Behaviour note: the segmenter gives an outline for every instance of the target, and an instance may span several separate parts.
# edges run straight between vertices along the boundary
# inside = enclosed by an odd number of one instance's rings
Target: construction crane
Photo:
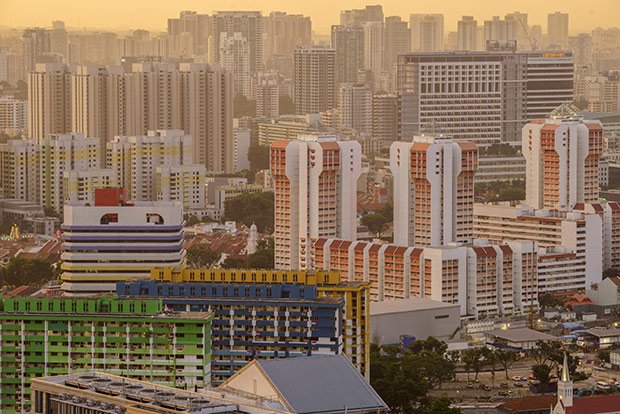
[[[521,18],[516,19],[519,21],[526,36],[531,46],[532,51],[533,50],[537,50],[537,45],[535,39],[533,41],[532,38],[530,36],[528,27],[526,25]]]

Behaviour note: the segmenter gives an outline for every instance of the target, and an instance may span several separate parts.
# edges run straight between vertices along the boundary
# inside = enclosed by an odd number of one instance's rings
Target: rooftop
[[[512,342],[527,342],[531,341],[548,340],[558,340],[559,338],[555,336],[534,330],[527,328],[517,328],[519,329],[501,330],[494,330],[486,333],[487,335],[492,336],[506,340]]]
[[[377,302],[370,302],[370,315],[376,315],[389,314],[403,312],[433,309],[448,308],[459,308],[459,304],[451,304],[424,298],[411,298],[407,299],[400,299]]]
[[[620,336],[620,328],[613,328],[609,329],[601,328],[594,328],[589,330],[585,332],[587,333],[597,337],[609,337]]]

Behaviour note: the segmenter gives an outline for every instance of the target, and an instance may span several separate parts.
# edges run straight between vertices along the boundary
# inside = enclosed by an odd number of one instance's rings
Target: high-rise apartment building
[[[23,45],[24,67],[26,72],[34,71],[37,63],[42,63],[43,55],[50,52],[50,41],[47,30],[41,28],[31,28],[23,31]]]
[[[315,46],[298,47],[295,51],[293,81],[295,113],[299,115],[303,115],[325,111],[334,108],[336,104],[336,82],[335,78],[336,60],[336,51],[333,49]]]
[[[99,189],[119,186],[116,171],[111,169],[95,169],[86,170],[73,170],[65,171],[63,175],[63,198],[65,204],[72,202],[83,202],[89,204],[95,204],[95,190]]]
[[[515,11],[516,12],[509,13],[504,16],[506,21],[512,20],[516,22],[517,28],[516,34],[517,48],[519,50],[535,50],[539,45],[536,44],[530,34],[530,28],[528,22],[528,14]]]
[[[549,48],[556,49],[562,49],[568,47],[569,23],[569,17],[568,13],[557,12],[548,14],[547,19],[547,39]]]
[[[275,55],[279,55],[289,59],[293,59],[295,48],[299,46],[307,46],[312,44],[312,26],[310,17],[297,14],[288,14],[284,12],[276,11],[262,17],[263,31],[265,36],[264,41],[264,46],[263,57],[266,62],[269,57]]]
[[[384,37],[384,62],[383,66],[385,71],[390,73],[394,72],[395,65],[399,54],[408,53],[411,49],[411,37],[409,28],[407,22],[402,20],[399,16],[390,16],[385,18]]]
[[[367,87],[363,85],[358,85],[346,83],[340,86],[338,97],[339,127],[342,129],[353,130],[361,134],[362,133],[370,134],[372,130],[372,103],[373,95],[371,90]]]
[[[360,9],[342,10],[340,14],[340,25],[347,26],[358,26],[365,22],[374,21],[382,22],[384,17],[383,11],[381,5],[367,5],[364,9]]]
[[[157,200],[162,201],[176,201],[181,203],[185,213],[195,209],[204,209],[206,205],[206,181],[205,177],[206,171],[204,165],[198,164],[191,164],[170,166],[172,165],[158,166],[156,169],[156,186]]]
[[[27,133],[28,123],[28,104],[27,100],[20,99],[13,96],[0,96],[0,131],[8,134],[12,136],[16,136]]]
[[[83,202],[73,202],[65,205],[63,228],[64,251],[61,256],[62,264],[62,289],[68,294],[90,294],[100,292],[115,292],[115,282],[149,277],[151,268],[165,266],[177,266],[184,262],[184,251],[182,247],[183,233],[183,210],[180,202],[144,202],[128,203],[124,188],[95,189],[95,203],[88,205]]]
[[[518,145],[521,140],[521,128],[529,119],[541,119],[558,106],[573,99],[573,65],[571,52],[565,50],[560,53],[544,51],[518,52],[474,52],[461,51],[437,53],[412,53],[399,56],[397,85],[402,97],[402,137],[409,139],[420,131],[428,129],[451,136],[455,139],[471,141],[480,146],[487,146],[495,142],[508,142]]]
[[[249,71],[250,75],[254,75],[261,70],[263,61],[263,36],[262,13],[257,11],[216,11],[213,16],[213,44],[217,47],[221,46],[221,38],[224,33],[229,37],[235,36],[235,33],[240,33],[240,37],[245,39],[249,53]],[[215,62],[220,63],[220,53],[215,53]]]
[[[236,32],[229,36],[226,32],[220,34],[219,53],[220,53],[219,62],[222,68],[232,73],[234,89],[233,90],[235,96],[239,94],[243,95],[250,100],[251,96],[251,82],[250,61],[249,44],[246,38],[240,32]]]
[[[467,142],[455,142],[449,138],[416,136],[412,142],[394,142],[390,149],[390,166],[394,179],[394,243],[404,246],[443,246],[454,242],[471,243],[473,234],[474,178],[478,162],[478,149],[475,144]]]
[[[46,64],[36,64],[28,75],[28,113],[29,137],[35,139],[39,143],[49,135],[70,132],[71,128],[71,109],[70,74],[69,67],[63,64],[50,63]]]
[[[40,202],[43,207],[49,208],[58,213],[63,212],[64,202],[64,173],[71,170],[86,171],[99,168],[101,164],[100,155],[100,141],[96,138],[86,137],[82,134],[58,134],[49,136],[42,141],[40,147]]]
[[[473,16],[462,16],[462,19],[458,21],[457,28],[457,50],[463,51],[464,50],[478,50],[477,33],[478,29],[478,25],[476,21]]]
[[[517,40],[519,23],[517,20],[509,19],[502,19],[498,16],[493,16],[491,20],[486,20],[484,23],[484,35],[485,47],[490,42],[513,42]]]
[[[191,41],[191,47],[187,52],[188,55],[206,55],[209,51],[209,39],[213,31],[213,17],[206,14],[201,14],[194,11],[181,11],[178,18],[169,18],[167,21],[167,34],[172,38],[173,43],[185,34],[188,34]]]
[[[357,181],[361,173],[361,147],[358,141],[338,141],[332,136],[300,136],[296,141],[276,141],[271,146],[271,169],[275,190],[275,268],[280,269],[306,269],[309,265],[308,261],[313,240],[319,237],[337,237],[355,241],[357,232],[357,199],[356,195]]]
[[[107,167],[116,172],[120,186],[126,189],[129,199],[133,201],[150,201],[157,200],[157,168],[161,166],[170,167],[192,164],[192,138],[180,130],[159,130],[150,132],[145,136],[117,136],[107,144]]]
[[[259,118],[269,118],[274,119],[278,118],[279,114],[280,82],[280,75],[275,72],[262,72],[257,75],[254,88],[254,95],[256,102],[256,116]]]
[[[40,148],[36,141],[32,139],[26,140],[9,140],[5,143],[0,144],[0,190],[4,199],[14,199],[23,200],[35,203],[40,203]]]
[[[373,73],[376,79],[383,72],[384,48],[384,25],[382,21],[369,21],[362,24],[364,32],[364,69]]]
[[[443,14],[411,14],[410,19],[411,41],[411,50],[415,52],[421,51],[424,52],[444,50],[444,18]]]
[[[4,414],[30,412],[30,397],[41,393],[30,392],[31,379],[59,374],[83,373],[78,377],[88,380],[84,372],[91,370],[126,375],[130,378],[168,385],[186,384],[190,388],[208,386],[210,381],[211,333],[212,314],[201,312],[166,312],[161,299],[123,299],[115,297],[85,298],[45,297],[15,297],[2,299],[2,310],[0,314],[2,347],[0,347],[0,409]],[[38,401],[49,409],[45,411],[32,407],[34,412],[55,412],[50,401]],[[83,410],[74,406],[68,410],[107,413],[111,410],[93,411],[92,406]]]
[[[365,68],[365,58],[364,53],[365,49],[364,42],[364,29],[360,26],[341,26],[333,25],[331,31],[331,46],[335,51],[335,76],[337,84],[344,83],[357,83],[358,72]]]
[[[383,149],[387,149],[394,142],[400,140],[400,97],[396,94],[377,94],[372,97],[372,111],[371,136],[376,140],[380,142]]]
[[[68,34],[65,28],[65,23],[62,21],[52,21],[52,29],[47,31],[47,35],[49,39],[49,48],[50,53],[58,54],[66,61],[68,49]]]
[[[523,129],[522,151],[526,161],[526,202],[535,209],[547,209],[572,210],[579,203],[589,203],[597,201],[599,196],[599,159],[601,155],[603,127],[600,121],[585,121],[577,115],[577,109],[568,104],[558,107],[547,119],[528,123]]]

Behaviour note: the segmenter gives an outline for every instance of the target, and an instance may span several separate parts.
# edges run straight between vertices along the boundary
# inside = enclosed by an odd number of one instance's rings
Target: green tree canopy
[[[272,233],[274,225],[274,192],[260,192],[254,193],[243,194],[228,200],[225,203],[225,220],[233,220],[239,223],[242,223],[249,227],[254,223],[257,227],[258,231],[262,233]]]
[[[192,247],[186,250],[186,255],[187,265],[191,268],[210,268],[214,266],[220,258],[220,254],[212,250],[204,248],[196,247]]]
[[[365,215],[361,219],[361,224],[367,227],[369,231],[380,239],[382,235],[388,228],[389,221],[386,217],[380,214],[376,213],[370,213]]]
[[[10,259],[5,267],[0,269],[0,285],[17,286],[31,284],[41,284],[53,279],[56,277],[50,263],[46,261],[37,259],[26,259],[18,257],[14,257]]]

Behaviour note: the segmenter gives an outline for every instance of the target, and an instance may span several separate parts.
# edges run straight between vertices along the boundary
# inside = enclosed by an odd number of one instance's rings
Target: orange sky
[[[0,25],[13,27],[34,26],[50,26],[52,20],[64,20],[69,27],[93,27],[114,29],[143,28],[151,30],[165,30],[166,18],[177,15],[180,10],[192,10],[208,13],[214,10],[262,10],[264,14],[277,10],[312,16],[314,32],[328,33],[330,25],[338,23],[340,9],[362,8],[366,4],[375,4],[379,2],[314,0],[265,0],[261,1],[241,0],[87,0],[0,0]],[[570,13],[570,33],[588,31],[595,27],[620,27],[620,0],[437,0],[427,1],[383,0],[384,15],[398,15],[405,17],[412,13],[423,13],[432,12],[445,14],[446,31],[456,30],[456,21],[463,15],[474,15],[479,22],[495,15],[502,15],[514,11],[528,12],[530,24],[542,24],[545,31],[547,13],[559,10]]]

